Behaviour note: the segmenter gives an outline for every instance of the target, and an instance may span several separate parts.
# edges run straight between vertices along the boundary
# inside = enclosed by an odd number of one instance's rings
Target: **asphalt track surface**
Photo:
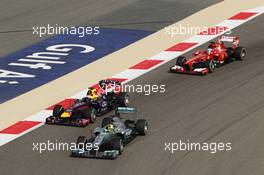
[[[30,45],[50,36],[45,36],[41,38],[36,35],[32,35],[32,27],[41,26],[49,24],[52,26],[58,25],[59,26],[94,26],[118,28],[137,29],[155,31],[184,18],[202,9],[221,1],[222,0],[195,0],[197,1],[189,0],[182,1],[180,0],[172,0],[168,1],[158,0],[145,1],[139,0],[80,0],[76,1],[66,0],[59,0],[55,1],[51,0],[29,0],[21,1],[11,0],[9,1],[1,2],[0,11],[0,39],[1,43],[0,52],[0,57]]]
[[[146,96],[138,94],[132,94],[133,105],[139,107],[140,115],[149,120],[151,125],[150,135],[143,137],[139,137],[125,148],[124,154],[115,161],[107,160],[87,159],[69,158],[69,152],[45,152],[41,154],[32,151],[32,142],[48,142],[46,140],[68,142],[74,142],[79,135],[90,135],[90,130],[99,124],[100,120],[94,125],[84,128],[79,128],[52,126],[44,126],[0,148],[0,160],[1,174],[118,174],[209,174],[220,175],[227,174],[237,175],[246,174],[263,174],[264,140],[262,136],[263,128],[264,97],[263,93],[264,87],[263,54],[264,34],[263,24],[264,17],[263,15],[238,28],[233,33],[240,36],[242,45],[247,48],[247,60],[242,62],[234,62],[217,69],[214,73],[204,77],[187,75],[172,74],[168,73],[168,67],[174,63],[172,61],[130,83],[137,84],[163,84],[167,86],[165,94]],[[184,140],[214,142],[232,142],[232,151],[213,154],[206,152],[190,152],[178,151],[172,155],[164,151],[164,142],[174,142],[180,139]]]

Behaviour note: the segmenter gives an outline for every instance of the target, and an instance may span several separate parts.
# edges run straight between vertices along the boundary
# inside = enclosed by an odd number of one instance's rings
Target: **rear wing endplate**
[[[234,48],[238,47],[239,45],[239,37],[233,36],[226,36],[224,35],[220,37],[219,40],[221,42],[231,42]]]

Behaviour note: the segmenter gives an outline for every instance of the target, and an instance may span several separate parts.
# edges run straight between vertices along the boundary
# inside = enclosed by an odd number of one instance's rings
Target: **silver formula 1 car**
[[[102,121],[101,127],[97,127],[93,132],[90,140],[83,136],[79,136],[76,143],[77,147],[76,149],[71,151],[71,157],[82,157],[97,158],[114,159],[121,155],[123,151],[125,145],[127,144],[139,135],[146,135],[148,130],[148,122],[144,119],[137,119],[137,112],[135,108],[119,107],[116,110],[115,116],[109,117],[105,117]],[[125,115],[133,113],[134,119],[126,119]]]

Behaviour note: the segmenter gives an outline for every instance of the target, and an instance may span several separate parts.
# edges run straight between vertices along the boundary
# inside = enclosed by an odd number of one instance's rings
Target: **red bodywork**
[[[84,127],[91,123],[89,118],[80,118],[72,120],[73,111],[75,111],[90,108],[90,106],[84,103],[78,103],[77,100],[73,100],[72,102],[71,100],[71,104],[67,109],[66,107],[65,111],[68,112],[71,117],[69,118],[64,119],[60,118],[57,118],[53,116],[48,116],[50,117],[46,118],[46,123],[49,124],[61,125],[74,126]]]
[[[120,96],[122,92],[123,93],[121,84],[122,83],[117,80],[110,80],[106,79],[108,80],[102,80],[97,84],[93,86],[97,91],[97,93],[98,97],[93,101],[86,101],[84,100],[89,98],[85,97],[79,100],[77,99],[64,100],[67,102],[62,102],[56,105],[61,105],[65,108],[63,112],[67,112],[69,115],[69,117],[65,118],[60,117],[50,116],[46,119],[46,123],[49,124],[62,125],[73,126],[77,126],[82,127],[86,126],[90,123],[92,123],[91,119],[87,118],[83,118],[79,116],[80,111],[81,111],[92,108],[96,110],[96,111],[100,111],[102,113],[96,113],[96,115],[100,115],[110,111],[113,109],[109,106],[110,102],[105,102],[110,99],[109,98],[105,99],[102,95],[108,96],[106,95],[113,96],[112,94],[113,92],[115,97]],[[48,109],[53,110],[54,106],[53,106]],[[115,100],[118,98],[113,98]],[[101,109],[99,110],[96,109]]]
[[[176,65],[170,68],[172,72],[185,73],[196,74],[200,74],[204,75],[209,73],[209,69],[206,66],[206,62],[212,60],[216,63],[222,64],[223,63],[229,58],[229,53],[228,55],[227,49],[224,43],[223,44],[224,41],[228,42],[232,42],[232,49],[235,50],[238,46],[239,42],[239,38],[237,37],[221,36],[218,41],[214,42],[211,42],[209,46],[208,45],[208,50],[199,50],[194,53],[193,52],[193,57],[185,61],[182,65],[183,66]]]

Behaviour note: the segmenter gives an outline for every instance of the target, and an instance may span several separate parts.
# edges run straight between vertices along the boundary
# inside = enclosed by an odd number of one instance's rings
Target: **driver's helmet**
[[[221,51],[222,47],[222,45],[221,41],[217,41],[216,43],[215,41],[215,45],[216,47],[215,48],[219,51]]]
[[[94,88],[89,88],[87,93],[87,97],[92,100],[94,100],[98,97],[97,94],[97,90]]]
[[[114,125],[112,124],[108,124],[108,126],[107,124],[105,128],[107,132],[113,132],[114,130]]]
[[[212,52],[212,48],[208,48],[207,50],[207,54],[210,55]]]
[[[223,45],[223,42],[220,37],[217,41],[217,43],[221,45],[222,43]]]

